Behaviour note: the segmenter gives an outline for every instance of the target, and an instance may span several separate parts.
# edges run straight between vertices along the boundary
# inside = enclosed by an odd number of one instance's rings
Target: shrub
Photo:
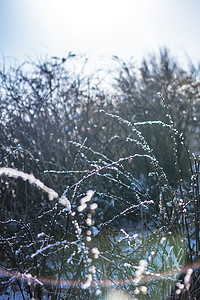
[[[188,135],[198,138],[198,109],[199,83],[196,79],[197,70],[193,69],[189,72],[180,69],[164,50],[160,55],[160,63],[153,57],[143,62],[140,70],[136,72],[133,65],[128,65],[115,58],[120,66],[119,76],[115,75],[115,87],[117,92],[109,94],[101,90],[92,78],[87,77],[81,72],[72,72],[72,63],[77,64],[77,56],[70,54],[64,59],[53,58],[44,62],[26,64],[0,73],[1,81],[0,134],[2,143],[0,151],[1,159],[1,209],[0,256],[2,277],[8,276],[1,282],[1,290],[11,287],[12,292],[24,299],[30,295],[40,298],[41,293],[56,299],[90,299],[106,296],[108,288],[112,294],[116,288],[133,297],[153,297],[156,289],[159,299],[170,292],[171,287],[177,278],[177,272],[186,264],[198,261],[200,248],[199,235],[199,157],[187,150],[192,145]],[[181,121],[178,114],[184,112]]]

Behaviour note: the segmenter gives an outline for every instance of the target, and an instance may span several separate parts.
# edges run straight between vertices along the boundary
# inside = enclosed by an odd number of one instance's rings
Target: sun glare
[[[58,46],[62,44],[71,49],[75,48],[79,51],[86,51],[96,49],[96,51],[103,54],[106,48],[110,48],[120,47],[120,44],[123,44],[126,39],[135,41],[135,43],[139,43],[143,39],[148,39],[151,25],[148,21],[148,14],[150,13],[151,7],[146,0],[138,1],[131,0],[119,1],[109,0],[95,1],[89,0],[81,1],[77,0],[73,1],[53,0],[35,0],[33,6],[34,13],[37,21],[40,26],[40,31],[42,31],[45,39],[49,40],[53,38],[55,43]],[[141,35],[141,30],[145,33]]]

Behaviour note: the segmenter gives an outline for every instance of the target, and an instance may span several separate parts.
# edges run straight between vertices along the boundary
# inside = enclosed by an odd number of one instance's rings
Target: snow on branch
[[[24,180],[24,181],[28,180],[30,184],[32,184],[36,186],[37,188],[42,190],[47,193],[50,201],[51,201],[56,198],[58,198],[58,193],[56,192],[52,189],[44,185],[40,180],[35,178],[33,174],[29,174],[10,168],[2,167],[4,168],[0,168],[0,176],[4,176],[3,175],[13,178],[20,178]]]

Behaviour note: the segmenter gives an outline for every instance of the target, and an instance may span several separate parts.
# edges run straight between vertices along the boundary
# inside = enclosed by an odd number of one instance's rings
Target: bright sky
[[[64,56],[70,51],[74,52],[78,54],[85,53],[89,56],[93,57],[117,55],[121,58],[126,59],[132,56],[137,60],[148,53],[154,51],[158,51],[160,47],[165,46],[170,49],[171,53],[179,59],[185,57],[185,52],[195,62],[200,62],[200,37],[199,33],[200,27],[200,0],[194,0],[95,0],[0,0],[0,49],[5,57],[11,56],[23,61],[27,56],[34,57],[47,53],[52,56]]]

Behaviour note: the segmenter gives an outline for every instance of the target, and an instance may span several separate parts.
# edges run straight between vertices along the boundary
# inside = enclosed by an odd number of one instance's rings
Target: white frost
[[[21,178],[25,181],[28,180],[30,184],[35,184],[35,185],[37,188],[42,190],[48,194],[49,198],[50,202],[51,201],[56,198],[58,198],[58,193],[56,192],[52,189],[44,185],[40,180],[35,178],[33,174],[28,174],[21,171],[19,171],[15,169],[3,167],[4,168],[0,168],[0,176],[4,176],[3,175],[13,178]]]

